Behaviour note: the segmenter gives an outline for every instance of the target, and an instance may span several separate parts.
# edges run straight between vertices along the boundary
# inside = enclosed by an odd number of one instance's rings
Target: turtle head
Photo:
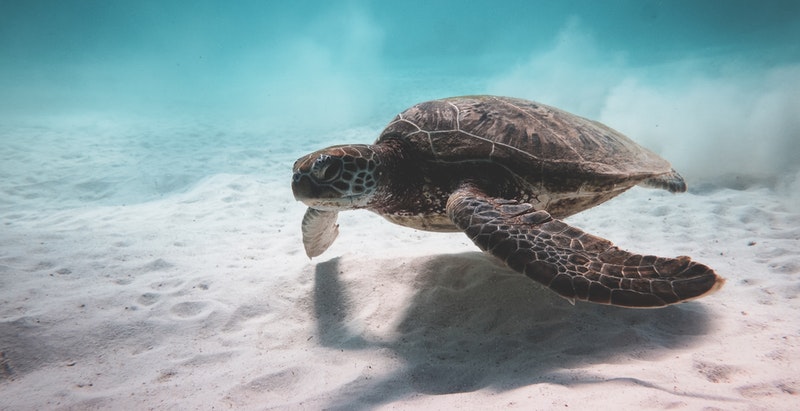
[[[376,150],[377,146],[363,145],[343,145],[330,147],[307,155],[297,160],[293,168],[292,189],[296,200],[301,201],[311,208],[331,211],[366,207],[378,188],[381,172],[381,161]]]

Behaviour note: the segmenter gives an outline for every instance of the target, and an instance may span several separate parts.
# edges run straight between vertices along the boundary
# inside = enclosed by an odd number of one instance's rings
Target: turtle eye
[[[330,182],[337,178],[341,174],[342,168],[341,162],[327,155],[321,155],[315,162],[313,169],[314,178],[321,182]]]

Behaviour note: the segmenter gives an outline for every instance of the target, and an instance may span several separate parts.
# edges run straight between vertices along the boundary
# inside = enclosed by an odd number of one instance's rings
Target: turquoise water
[[[786,409],[796,401],[800,288],[800,0],[378,1],[0,0],[0,409],[259,409],[457,408],[580,409],[599,400],[625,410],[652,407]],[[326,253],[310,262],[303,251],[301,223],[306,206],[294,200],[290,186],[295,158],[336,142],[371,143],[391,117],[414,103],[442,96],[489,93],[537,100],[606,123],[668,159],[687,180],[691,192],[680,195],[636,188],[603,205],[570,218],[569,223],[632,251],[663,256],[691,255],[729,280],[721,292],[693,303],[659,310],[634,311],[566,301],[526,278],[504,270],[459,234],[426,233],[396,226],[368,212],[340,213],[341,235]]]
[[[87,172],[74,163],[52,176],[46,174],[30,184],[53,184],[54,198],[119,201],[150,198],[184,188],[204,176],[218,173],[285,172],[268,168],[272,161],[288,162],[307,151],[348,138],[367,143],[395,113],[418,101],[455,95],[489,93],[533,99],[608,123],[671,160],[685,175],[696,181],[746,176],[744,180],[771,181],[796,172],[800,157],[800,2],[786,1],[627,1],[512,1],[498,2],[412,1],[399,3],[379,1],[240,1],[236,2],[120,1],[0,1],[0,118],[4,145],[18,151],[33,148],[27,157],[5,153],[4,177],[25,169],[8,165],[39,163],[37,170],[65,160],[63,151],[91,157],[93,146],[100,154],[124,159],[111,168],[100,162],[90,166],[111,176],[64,188],[63,182],[82,178],[68,175]],[[268,158],[261,163],[229,161],[219,153],[233,151]],[[23,201],[24,186],[9,191]],[[124,183],[125,193],[114,190]]]

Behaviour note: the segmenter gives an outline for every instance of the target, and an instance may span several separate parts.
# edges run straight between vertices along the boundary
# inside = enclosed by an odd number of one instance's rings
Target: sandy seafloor
[[[0,157],[0,408],[7,410],[50,409],[656,409],[789,410],[800,405],[800,213],[796,182],[728,188],[706,182],[679,196],[639,187],[601,206],[567,220],[633,251],[667,256],[688,255],[715,268],[728,281],[722,291],[703,299],[658,310],[634,310],[567,301],[482,254],[463,235],[426,233],[395,226],[366,211],[342,213],[339,239],[324,255],[311,261],[304,255],[298,226],[305,208],[293,200],[289,185],[293,159],[332,142],[370,142],[379,128],[357,128],[296,140],[192,123],[168,126],[79,121],[65,125],[4,127],[5,141]]]

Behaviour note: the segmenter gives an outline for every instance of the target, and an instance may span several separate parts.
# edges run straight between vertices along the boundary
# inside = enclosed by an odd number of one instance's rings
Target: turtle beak
[[[328,185],[318,183],[307,174],[297,172],[293,174],[292,185],[292,190],[296,201],[300,201],[310,207],[321,209],[333,208],[337,209],[342,207],[343,199],[340,193],[333,189]],[[348,204],[352,202],[351,200],[343,201]]]
[[[292,179],[292,189],[294,197],[297,201],[302,201],[319,197],[319,186],[313,182],[309,176],[303,173],[295,172]]]
[[[306,200],[314,199],[319,197],[321,191],[319,186],[311,177],[308,172],[303,172],[303,170],[309,170],[313,155],[307,155],[297,160],[293,167],[292,188],[293,194],[296,200],[306,202]]]

